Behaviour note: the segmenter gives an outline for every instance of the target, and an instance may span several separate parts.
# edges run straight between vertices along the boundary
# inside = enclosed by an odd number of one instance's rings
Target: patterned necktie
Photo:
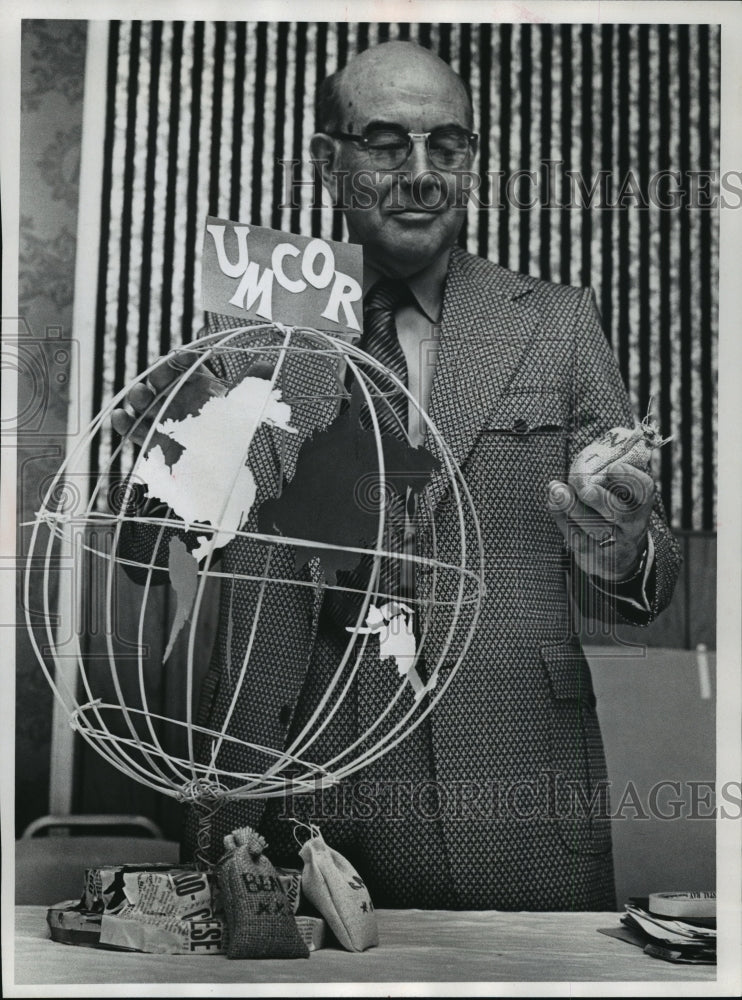
[[[408,383],[407,363],[397,335],[395,312],[399,306],[410,300],[411,294],[407,286],[401,281],[383,278],[373,286],[364,305],[364,331],[358,346],[393,374],[407,387]],[[375,408],[381,433],[403,439],[406,435],[408,419],[407,399],[403,392],[384,374],[376,370],[368,369],[366,373],[378,390]],[[367,410],[362,416],[364,426],[371,427],[370,415]]]

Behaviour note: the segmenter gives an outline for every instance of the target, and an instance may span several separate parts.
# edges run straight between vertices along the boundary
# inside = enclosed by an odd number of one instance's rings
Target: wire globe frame
[[[377,760],[407,737],[437,705],[460,668],[476,627],[484,591],[484,558],[478,520],[466,482],[446,442],[403,383],[395,375],[356,346],[309,327],[288,327],[275,322],[238,327],[202,338],[186,347],[198,357],[155,398],[158,415],[165,412],[185,381],[214,355],[236,350],[247,359],[276,355],[269,386],[276,387],[288,353],[305,352],[343,359],[360,388],[372,422],[378,466],[377,538],[373,547],[334,546],[307,539],[245,530],[245,515],[235,536],[267,544],[265,575],[243,577],[258,583],[260,589],[247,648],[228,710],[219,730],[194,723],[194,655],[199,615],[209,578],[234,578],[236,574],[211,568],[219,525],[184,521],[176,517],[132,516],[125,501],[114,511],[98,509],[111,463],[120,458],[127,440],[118,441],[80,516],[70,512],[67,483],[88,470],[91,447],[108,427],[112,410],[122,406],[133,385],[141,384],[175,353],[159,359],[122,390],[100,412],[56,474],[35,517],[26,566],[24,589],[27,627],[35,653],[50,686],[65,709],[71,725],[93,749],[119,771],[143,785],[208,812],[227,799],[267,798],[313,791],[335,783]],[[228,732],[246,672],[267,583],[317,588],[315,581],[269,577],[272,546],[342,550],[373,557],[372,575],[360,601],[356,627],[349,630],[346,648],[321,699],[303,728],[284,749],[262,746]],[[311,759],[311,748],[341,706],[360,670],[370,635],[362,630],[372,602],[394,596],[380,592],[380,565],[385,558],[426,567],[430,576],[429,597],[412,599],[427,613],[412,667],[420,661],[429,632],[439,573],[454,573],[458,580],[451,622],[424,690],[395,722],[391,715],[409,688],[406,672],[385,710],[368,729],[333,757],[321,763]],[[379,421],[372,398],[379,391],[366,373],[370,368],[384,375],[417,411],[442,467],[458,518],[460,563],[439,562],[434,519],[429,517],[429,556],[384,549],[387,486]],[[154,573],[163,566],[133,561],[117,554],[124,523],[150,524],[163,534],[166,529],[197,530],[211,536],[207,553],[198,568],[198,585],[190,616],[186,662],[186,718],[174,719],[152,710],[146,694],[145,615]],[[81,647],[84,631],[79,613],[71,643],[76,671],[67,670],[52,625],[52,553],[61,542],[80,558],[83,551],[107,562],[105,581],[105,638],[108,664],[116,701],[97,698]],[[119,564],[146,572],[138,618],[136,670],[141,706],[126,705],[114,645],[114,575]],[[268,763],[263,771],[236,772],[217,763],[223,744],[232,743],[263,755]],[[41,649],[31,609],[31,585],[40,554],[43,561],[42,579],[44,626],[48,650]],[[158,730],[164,723],[185,729],[187,755],[174,755],[164,747]],[[112,551],[96,549],[85,537],[91,526],[113,530]],[[129,475],[134,482],[139,461],[147,452],[159,422],[154,419]],[[113,732],[106,720],[108,712],[121,717],[128,735]],[[207,761],[195,754],[195,737],[212,741]],[[451,653],[444,680],[438,685],[440,666]],[[249,444],[235,472],[248,463]],[[324,582],[324,590],[349,589]],[[467,622],[459,629],[462,609],[467,610]]]

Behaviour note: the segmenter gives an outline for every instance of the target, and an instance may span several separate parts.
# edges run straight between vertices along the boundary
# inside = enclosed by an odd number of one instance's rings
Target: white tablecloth
[[[161,956],[100,950],[58,944],[48,939],[45,906],[20,906],[16,908],[15,968],[12,982],[19,984],[100,984],[100,991],[82,990],[68,995],[135,995],[116,989],[116,984],[245,984],[242,995],[253,991],[248,984],[297,984],[296,994],[302,992],[299,984],[336,983],[382,984],[399,982],[422,983],[545,982],[634,981],[707,982],[715,979],[716,967],[675,965],[646,956],[640,948],[597,932],[599,928],[619,928],[618,913],[532,913],[378,910],[380,946],[360,954],[329,948],[313,953],[308,960],[229,960],[223,956]],[[178,989],[177,995],[205,995],[205,991]]]

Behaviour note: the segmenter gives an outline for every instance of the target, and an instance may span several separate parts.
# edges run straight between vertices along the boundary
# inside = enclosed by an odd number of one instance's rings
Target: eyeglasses
[[[405,163],[412,151],[414,139],[424,139],[430,163],[438,169],[448,171],[458,169],[464,165],[470,153],[475,153],[479,136],[456,126],[443,126],[428,132],[408,132],[401,127],[389,126],[379,127],[366,128],[361,135],[340,132],[330,133],[333,138],[354,142],[367,153],[372,164],[379,169],[396,170]]]

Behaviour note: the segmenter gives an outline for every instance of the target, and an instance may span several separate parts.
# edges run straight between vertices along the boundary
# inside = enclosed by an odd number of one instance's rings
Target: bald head
[[[382,103],[397,104],[401,99],[425,107],[440,107],[441,111],[454,106],[464,109],[467,127],[472,127],[473,115],[469,93],[463,81],[448,64],[431,51],[411,42],[401,41],[390,41],[368,49],[351,59],[345,67],[323,81],[320,87],[318,113],[320,130],[327,132],[339,130],[353,132],[357,130],[360,106],[365,96],[372,92]]]
[[[400,278],[420,272],[455,243],[466,215],[466,198],[460,196],[459,175],[469,174],[475,157],[476,136],[472,134],[472,106],[463,80],[435,54],[413,43],[393,41],[363,51],[322,85],[320,96],[320,130],[310,140],[310,151],[334,204],[343,209],[350,241],[363,246],[364,260],[381,273]],[[451,169],[446,165],[452,136],[457,137],[459,151],[465,144],[466,152]],[[383,151],[396,148],[390,170],[383,163]],[[367,135],[386,137],[370,151]],[[381,150],[382,166],[376,167]]]

